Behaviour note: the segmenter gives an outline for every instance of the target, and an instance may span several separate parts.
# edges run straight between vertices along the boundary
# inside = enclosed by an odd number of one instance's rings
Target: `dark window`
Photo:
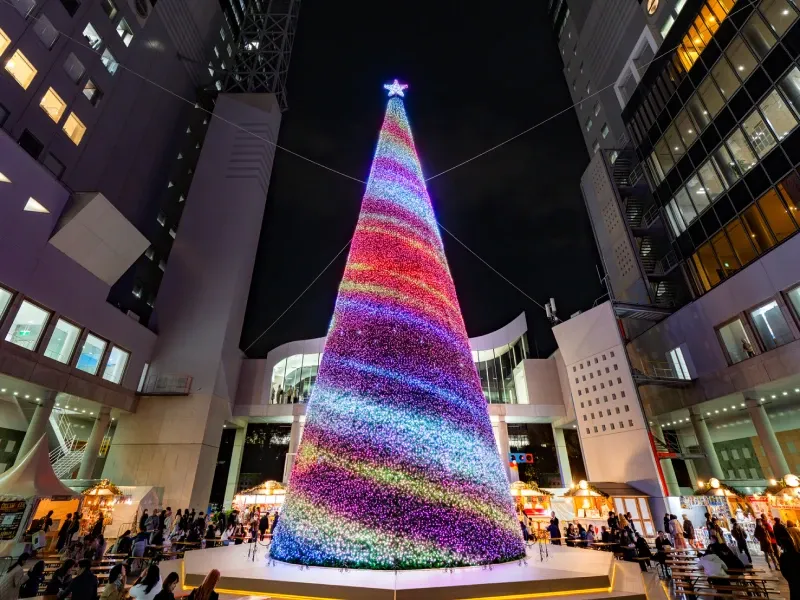
[[[59,180],[63,174],[66,166],[51,153],[48,153],[43,162],[44,166],[54,174]]]
[[[84,87],[83,92],[84,95],[89,101],[93,106],[96,106],[102,97],[103,93],[97,85],[92,79],[88,79]]]
[[[10,114],[10,112],[4,105],[0,104],[0,126],[3,126],[8,118]]]
[[[61,3],[64,7],[70,16],[74,16],[80,7],[80,2],[77,0],[61,0]]]
[[[19,145],[34,158],[38,160],[44,146],[29,130],[25,129],[19,139]]]

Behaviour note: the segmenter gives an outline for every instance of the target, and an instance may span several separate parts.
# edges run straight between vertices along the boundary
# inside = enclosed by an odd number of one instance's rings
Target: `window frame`
[[[55,314],[54,311],[37,302],[26,296],[23,296],[14,314],[14,318],[22,309],[24,304],[27,303],[45,312],[47,316],[42,326],[42,331],[33,348],[29,349],[14,343],[6,339],[11,330],[10,327],[2,338],[2,341],[15,347],[29,352],[38,353],[44,340],[46,331],[51,321]],[[9,304],[10,309],[14,304],[13,299]],[[13,326],[13,317],[11,324]]]
[[[102,378],[98,374],[102,365],[104,365],[103,359],[107,356],[111,342],[107,339],[95,333],[86,327],[84,333],[79,341],[80,347],[80,351],[77,355],[77,359],[73,367],[76,370],[86,374],[85,375]],[[104,343],[103,349],[97,363],[97,368],[93,373],[77,367],[81,356],[82,355],[89,336],[98,339]]]
[[[796,327],[800,328],[800,300],[796,308],[789,295],[796,290],[800,293],[800,281],[794,285],[781,291],[780,295],[788,308],[796,326]],[[0,322],[2,319],[2,314],[0,314]]]
[[[721,349],[728,365],[731,366],[745,362],[760,355],[763,351],[759,343],[758,336],[754,335],[747,313],[740,312],[723,322],[713,327]],[[720,330],[737,321],[740,322],[755,353],[754,357],[746,357],[739,361],[733,361],[727,347],[721,334]],[[753,337],[758,341],[754,346],[752,342]]]
[[[99,375],[103,380],[115,385],[122,385],[123,382],[131,362],[132,352],[123,347],[109,342],[110,348],[104,354],[106,360],[103,369],[102,375]],[[108,369],[108,362],[114,349],[118,349],[126,354],[127,358],[121,374],[120,373],[119,381],[114,381],[110,379],[106,378],[105,374]]]
[[[0,285],[0,290],[4,291],[10,294],[10,296],[7,305],[0,309],[0,326],[3,323],[8,315],[11,308],[14,304],[17,297],[18,292],[11,288],[7,287],[3,285]]]
[[[790,323],[791,319],[787,319],[782,308],[780,295],[776,295],[755,304],[747,308],[743,313],[751,330],[757,342],[759,350],[759,354],[769,352],[791,343],[798,339],[791,327]],[[789,330],[792,339],[778,343],[773,347],[768,347],[761,337],[760,333],[755,323],[752,313],[757,310],[773,303],[775,303]]]
[[[41,355],[59,364],[69,367],[71,366],[80,342],[86,329],[77,323],[60,315],[53,315],[56,316],[56,322],[47,339],[47,343]],[[68,358],[65,363],[51,357],[46,356],[47,349],[60,320],[78,329],[78,336],[71,350]]]

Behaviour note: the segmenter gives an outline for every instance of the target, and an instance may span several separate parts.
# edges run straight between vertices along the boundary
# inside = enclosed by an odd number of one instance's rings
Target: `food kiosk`
[[[682,515],[686,515],[695,526],[695,539],[699,546],[705,547],[710,543],[705,514],[716,516],[726,541],[730,544],[737,544],[730,534],[731,526],[731,519],[735,518],[745,530],[748,536],[748,547],[751,553],[760,554],[760,547],[754,536],[755,524],[755,517],[753,507],[739,490],[721,482],[715,478],[711,478],[708,482],[699,482],[699,488],[690,496],[681,496],[680,501],[681,515],[675,515],[682,521]]]
[[[242,491],[235,495],[232,504],[233,509],[239,511],[242,516],[252,511],[256,507],[262,511],[272,511],[281,507],[285,499],[286,490],[280,482],[270,480],[262,483],[252,488]]]
[[[779,517],[785,523],[792,520],[795,524],[800,524],[800,480],[796,475],[789,474],[780,480],[772,480],[770,485],[765,491],[763,495],[756,495],[748,497],[748,501],[757,517],[764,514],[772,518]]]
[[[636,530],[643,533],[647,537],[653,537],[656,533],[648,501],[649,496],[643,492],[625,483],[605,482],[598,482],[592,483],[582,480],[565,493],[565,497],[571,497],[574,502],[574,521],[580,522],[585,527],[592,523],[597,531],[603,526],[607,526],[607,520],[611,511],[620,514],[630,513],[632,522]]]
[[[510,489],[511,495],[514,500],[517,512],[525,515],[529,531],[537,531],[546,529],[550,522],[551,502],[552,494],[539,488],[535,482],[526,483],[518,481],[511,484]]]

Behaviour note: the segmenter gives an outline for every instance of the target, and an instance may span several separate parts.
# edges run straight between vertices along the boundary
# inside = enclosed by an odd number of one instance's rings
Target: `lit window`
[[[672,15],[669,15],[663,25],[660,31],[662,38],[665,38],[672,27],[674,25],[675,19]]]
[[[668,352],[667,355],[673,371],[678,379],[690,380],[691,378],[684,358],[682,349],[679,347]],[[627,404],[625,409],[628,409]]]
[[[740,36],[737,36],[731,43],[726,51],[727,56],[733,66],[738,77],[743,81],[748,77],[757,66],[758,62]],[[732,88],[726,95],[727,99],[731,97],[736,88]],[[721,82],[721,87],[724,87]],[[720,61],[721,63],[726,61]]]
[[[103,95],[102,91],[98,88],[96,83],[92,80],[88,79],[85,85],[83,90],[83,94],[89,101],[93,106],[96,106]]]
[[[79,145],[86,131],[86,127],[79,119],[73,111],[67,118],[62,129],[75,145]]]
[[[92,49],[97,50],[102,46],[102,40],[100,36],[92,25],[88,23],[83,31],[83,35],[89,44]]]
[[[217,80],[216,82],[215,80],[215,86],[218,91],[222,91],[222,86],[221,81]]]
[[[736,165],[741,173],[745,173],[751,169],[756,164],[757,160],[755,156],[750,149],[744,135],[740,129],[736,128],[733,134],[731,134],[725,143],[733,158]]]
[[[93,375],[97,374],[102,356],[108,343],[90,333],[87,337],[83,345],[76,367],[80,370]]]
[[[777,40],[771,30],[761,18],[758,13],[753,13],[744,25],[741,30],[742,35],[760,58],[764,59]]]
[[[595,141],[593,145],[593,153],[597,154],[596,153],[600,150],[600,145],[598,141]]]
[[[62,319],[58,319],[45,351],[45,356],[64,364],[68,364],[72,356],[75,347],[80,336],[80,328]]]
[[[47,49],[51,49],[55,43],[58,36],[58,32],[55,28],[52,23],[44,14],[40,14],[35,20],[32,28],[40,40]]]
[[[775,89],[762,102],[759,106],[765,117],[778,139],[781,140],[797,126],[797,120],[792,112],[787,106],[783,99]]]
[[[133,31],[125,19],[126,18],[122,18],[117,25],[116,30],[121,39],[126,46],[130,46],[130,44],[133,39],[134,35]]]
[[[707,160],[700,168],[698,173],[702,181],[704,190],[708,201],[713,202],[725,189],[723,184],[714,168],[711,160]]]
[[[8,35],[0,28],[0,55],[2,55],[8,47],[10,45],[11,41]]]
[[[169,234],[173,239],[177,239],[176,238],[177,233],[175,229],[171,228],[169,230]]]
[[[4,288],[0,287],[0,319],[1,321],[4,317],[7,309],[11,302],[13,295],[10,291]]]
[[[101,5],[104,11],[107,15],[109,19],[113,20],[118,13],[118,9],[114,1],[115,0],[102,0]]]
[[[617,150],[613,150],[615,151],[612,151],[609,157],[610,163],[613,165],[616,161],[618,157],[619,154]]]
[[[113,383],[120,383],[124,375],[125,371],[130,355],[129,353],[115,346],[113,346],[109,354],[102,378]]]
[[[17,50],[6,63],[5,68],[8,73],[16,80],[23,89],[27,89],[37,74],[37,71],[21,51]]]
[[[596,102],[593,108],[593,114],[596,116],[598,116],[600,112],[601,108],[601,105],[599,101],[597,102]]]
[[[144,253],[147,258],[151,260],[153,260],[154,256],[154,250],[152,246],[150,246]]]
[[[585,126],[586,131],[588,132],[591,130],[593,123],[593,122],[590,116],[586,121]]]
[[[70,79],[75,83],[79,82],[85,72],[85,67],[79,60],[74,53],[70,53],[65,61],[63,66]]]
[[[164,213],[163,212],[159,212],[157,216],[157,221],[159,225],[164,226],[166,221],[166,217]]]
[[[590,82],[587,82],[587,84],[585,90],[587,94],[590,94],[591,92],[591,86]]]
[[[748,138],[759,157],[763,158],[777,143],[769,128],[764,121],[760,113],[756,110],[751,113],[745,120],[742,125],[745,132]]]
[[[232,58],[233,50],[232,52],[232,47],[229,45],[227,45],[227,52],[230,58],[231,56]]]
[[[607,138],[607,137],[609,133],[609,129],[607,125],[608,124],[604,124],[601,129],[601,135],[604,139]]]
[[[35,351],[50,316],[49,312],[27,301],[23,301],[18,312],[14,317],[12,324],[5,338],[6,341],[29,350]]]
[[[725,350],[726,350],[730,364],[735,364],[756,355],[756,350],[749,338],[740,318],[735,320],[721,327],[717,330]]]
[[[66,108],[66,104],[61,97],[57,94],[53,88],[49,88],[40,101],[40,106],[56,124],[60,120],[64,113]]]
[[[797,13],[792,7],[787,0],[765,0],[759,4],[759,9],[775,33],[779,36],[783,35],[797,18]]]
[[[774,300],[750,312],[750,314],[754,327],[762,343],[767,350],[770,350],[794,340],[793,336],[784,316],[777,302]]]
[[[213,52],[214,51],[216,57],[219,58],[220,56],[220,54],[218,49],[215,45],[213,48]]]
[[[227,39],[226,38],[224,28],[221,28],[219,34],[220,32],[220,38],[223,40]]]
[[[117,70],[119,65],[111,52],[107,49],[105,49],[101,56],[101,60],[104,65],[109,73],[113,75]]]

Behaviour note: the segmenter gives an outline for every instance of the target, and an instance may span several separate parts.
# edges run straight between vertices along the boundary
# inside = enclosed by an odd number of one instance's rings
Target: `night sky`
[[[387,98],[382,85],[395,77],[407,83],[406,106],[423,168],[427,178],[479,153],[569,106],[571,101],[544,1],[503,4],[503,10],[467,10],[463,3],[452,0],[392,2],[303,0],[288,82],[289,111],[283,115],[279,144],[340,171],[366,181]],[[507,145],[430,182],[429,191],[440,222],[540,304],[554,296],[563,319],[576,310],[589,308],[602,291],[595,270],[599,263],[579,186],[580,177],[589,160],[574,111],[570,111]],[[344,245],[354,232],[364,186],[277,150],[241,345],[245,348],[276,319]],[[524,310],[527,314],[531,349],[544,357],[556,348],[545,313],[496,275],[443,231],[443,239],[469,335],[484,335],[504,325]],[[284,342],[326,335],[346,259],[346,251],[298,302],[247,354],[264,358],[269,350]]]

